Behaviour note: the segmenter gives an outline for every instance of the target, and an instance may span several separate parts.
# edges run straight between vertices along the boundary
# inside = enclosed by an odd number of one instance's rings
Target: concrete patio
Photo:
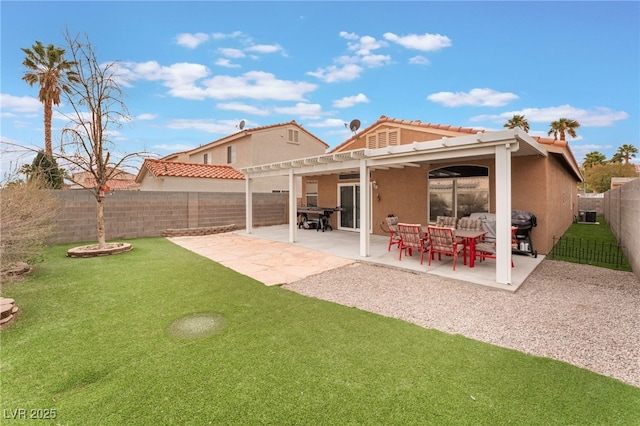
[[[451,258],[445,257],[440,262],[436,257],[429,267],[426,255],[422,266],[418,256],[403,256],[402,261],[398,260],[398,248],[393,246],[388,252],[388,236],[371,235],[370,256],[362,257],[359,253],[359,233],[336,230],[324,232],[313,230],[301,229],[297,230],[297,242],[289,243],[289,229],[287,224],[283,225],[253,228],[251,235],[244,230],[235,231],[231,234],[220,234],[196,237],[175,237],[170,240],[188,249],[219,262],[239,272],[252,277],[268,285],[282,284],[356,262],[366,262],[421,273],[431,274],[446,278],[515,292],[542,261],[545,257],[539,254],[537,258],[530,256],[513,255],[512,285],[497,284],[495,280],[495,261],[491,259],[482,262],[476,261],[474,268],[470,268],[459,259],[454,272]]]

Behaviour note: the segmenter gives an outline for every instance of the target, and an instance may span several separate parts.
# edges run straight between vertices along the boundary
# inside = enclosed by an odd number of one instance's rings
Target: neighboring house
[[[286,160],[315,156],[324,154],[328,145],[294,121],[291,122],[244,129],[236,133],[191,150],[172,154],[165,157],[161,160],[197,164],[230,166],[237,170],[241,168],[261,164],[266,164]],[[254,192],[288,192],[288,178],[284,176],[272,178],[261,179],[254,188]],[[218,187],[214,185],[210,186],[203,185],[185,177],[181,182],[182,188],[171,190],[194,191],[218,191]],[[138,175],[138,181],[141,185],[141,190],[160,190],[151,185],[146,185],[145,176]],[[198,185],[198,190],[192,185]],[[244,187],[240,190],[244,192]]]
[[[136,183],[136,175],[120,170],[115,173],[107,182],[107,186],[109,186],[110,190],[137,190],[138,186]],[[72,179],[73,183],[66,188],[69,189],[75,189],[92,188],[96,187],[96,183],[95,179],[91,173],[86,171],[73,174]],[[114,169],[109,169],[110,171]]]
[[[482,130],[396,119],[383,116],[374,123],[323,156],[301,162],[291,161],[269,166],[276,173],[292,172],[303,177],[301,198],[315,200],[318,206],[327,207],[341,206],[343,210],[331,216],[334,228],[346,230],[360,230],[360,223],[367,222],[372,233],[384,234],[379,225],[387,215],[394,214],[404,223],[434,224],[438,215],[464,216],[476,212],[499,213],[503,219],[502,238],[509,235],[511,209],[526,210],[536,215],[538,226],[532,230],[532,238],[536,251],[546,255],[552,247],[553,236],[561,236],[571,224],[577,212],[577,183],[583,180],[579,167],[566,141],[531,137],[520,129],[489,132]],[[252,181],[270,175],[265,166],[241,169]],[[368,178],[368,193],[362,198],[359,185]],[[367,237],[361,233],[361,255],[366,256]],[[508,281],[509,265],[505,260],[504,275],[497,282]],[[370,201],[368,208],[360,209],[362,199]],[[510,241],[500,242],[503,251],[509,248]],[[361,212],[369,212],[370,217],[362,216]]]
[[[149,159],[145,160],[136,178],[136,182],[140,184],[140,190],[149,191],[185,191],[188,187],[188,191],[201,192],[208,192],[215,188],[215,192],[243,192],[245,188],[244,175],[230,166],[224,165],[200,164]]]

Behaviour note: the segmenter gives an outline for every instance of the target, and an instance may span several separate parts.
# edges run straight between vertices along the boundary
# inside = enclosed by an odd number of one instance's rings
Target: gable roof
[[[319,143],[323,145],[325,149],[329,147],[329,145],[305,129],[294,120],[284,123],[275,124],[240,130],[240,131],[196,148],[185,153],[192,154],[220,145],[234,141],[250,135],[252,134],[274,129],[280,127],[295,126],[301,131],[309,135]],[[164,158],[169,158],[181,153],[176,153]]]
[[[395,127],[403,127],[415,129],[430,130],[435,131],[445,136],[460,136],[459,133],[475,134],[480,133],[484,133],[485,129],[477,129],[458,126],[445,125],[428,123],[424,123],[420,120],[407,120],[390,118],[384,115],[382,115],[377,121],[359,133],[366,133],[382,125],[392,125]],[[328,152],[331,153],[341,151],[345,149],[350,144],[356,141],[360,136],[355,135]]]
[[[384,125],[390,125],[394,127],[407,128],[414,130],[419,130],[430,131],[447,136],[461,136],[461,134],[471,134],[486,133],[485,129],[479,129],[448,125],[429,123],[424,123],[419,120],[413,120],[395,119],[382,115],[377,121],[360,132],[363,134],[369,132],[377,127]],[[567,141],[535,136],[530,136],[537,142],[545,147],[548,151],[563,157],[565,164],[568,168],[580,181],[584,180],[578,164],[570,149]],[[341,144],[328,152],[333,153],[348,150],[348,146],[359,139],[359,135],[354,135]]]
[[[232,167],[227,165],[217,165],[177,162],[149,159],[146,158],[136,178],[136,182],[141,182],[142,178],[145,173],[150,173],[155,177],[176,177],[199,178],[218,179],[241,180],[245,179],[244,174],[239,172]]]

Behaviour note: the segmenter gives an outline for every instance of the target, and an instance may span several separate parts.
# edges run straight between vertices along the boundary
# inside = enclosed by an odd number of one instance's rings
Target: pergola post
[[[289,169],[288,179],[289,189],[289,242],[294,243],[297,239],[296,231],[297,233],[297,211],[296,194],[295,177],[293,169]]]
[[[252,201],[251,178],[249,174],[245,174],[245,218],[245,227],[246,233],[251,234],[252,232]]]
[[[509,285],[512,283],[511,258],[511,193],[512,189],[511,178],[511,148],[510,143],[506,142],[505,144],[496,145],[495,150],[495,180],[496,204],[496,283]]]
[[[367,257],[370,255],[370,238],[369,229],[370,231],[371,204],[369,200],[370,196],[369,192],[370,172],[366,159],[361,159],[360,162],[360,219],[360,256]]]

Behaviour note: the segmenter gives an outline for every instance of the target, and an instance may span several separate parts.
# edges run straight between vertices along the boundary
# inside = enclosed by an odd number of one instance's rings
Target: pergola
[[[511,285],[511,213],[512,209],[511,196],[511,161],[513,156],[547,156],[547,151],[521,129],[511,129],[442,139],[373,149],[360,149],[248,167],[240,169],[246,179],[246,233],[252,233],[252,181],[257,178],[275,176],[289,176],[289,242],[294,243],[297,239],[297,229],[296,222],[297,210],[295,177],[302,176],[330,174],[348,171],[359,171],[360,188],[364,188],[369,183],[372,170],[393,168],[416,167],[426,164],[451,160],[493,158],[495,162],[496,266],[496,284]],[[371,208],[369,191],[360,191],[360,207],[360,256],[367,258],[370,254],[370,228]]]

